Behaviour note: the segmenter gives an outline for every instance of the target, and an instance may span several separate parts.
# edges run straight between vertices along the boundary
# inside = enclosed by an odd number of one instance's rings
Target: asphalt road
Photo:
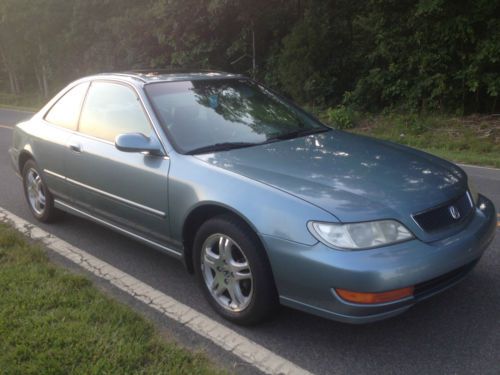
[[[362,326],[353,326],[326,320],[286,308],[272,321],[256,327],[243,328],[224,323],[239,333],[310,371],[319,374],[347,373],[370,374],[500,374],[500,226],[496,238],[476,268],[464,282],[449,290],[416,306],[404,314],[390,320]],[[186,273],[181,263],[131,240],[85,220],[67,215],[63,221],[50,225],[37,225],[88,252],[218,321],[223,322],[210,308],[198,288],[193,277]],[[7,128],[31,114],[7,110],[0,110],[0,201],[0,205],[26,220],[33,221],[24,199],[20,181],[10,168],[7,150],[10,144],[12,131]],[[500,170],[464,167],[481,192],[494,201],[496,207],[500,208]]]

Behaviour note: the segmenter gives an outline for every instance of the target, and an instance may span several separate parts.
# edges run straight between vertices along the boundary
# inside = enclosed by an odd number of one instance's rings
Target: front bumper
[[[375,249],[360,251],[342,251],[334,250],[320,243],[310,246],[290,242],[270,236],[262,236],[271,264],[282,304],[331,319],[352,323],[365,323],[384,319],[398,314],[408,309],[417,302],[449,288],[468,274],[473,268],[495,236],[496,216],[494,204],[481,195],[478,204],[482,209],[476,208],[474,215],[464,230],[450,237],[438,241],[427,243],[417,240]],[[366,305],[347,302],[337,295],[335,287],[360,292],[383,292],[415,285],[415,295],[393,302]]]

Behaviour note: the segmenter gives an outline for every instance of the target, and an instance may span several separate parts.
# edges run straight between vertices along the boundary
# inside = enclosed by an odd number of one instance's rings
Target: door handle
[[[79,143],[73,142],[69,144],[68,147],[71,151],[79,153],[81,152],[81,145]]]

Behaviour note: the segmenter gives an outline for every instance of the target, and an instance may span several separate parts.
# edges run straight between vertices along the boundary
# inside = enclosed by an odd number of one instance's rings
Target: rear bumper
[[[494,206],[487,198],[480,196],[479,204],[483,209],[476,208],[473,217],[465,229],[451,237],[430,243],[414,240],[386,247],[362,251],[340,251],[334,250],[320,243],[310,246],[289,242],[269,236],[263,236],[282,304],[328,318],[351,323],[367,323],[391,317],[405,311],[418,302],[452,286],[464,278],[474,267],[494,237],[496,228],[496,215]],[[393,302],[366,305],[347,302],[337,295],[335,287],[360,292],[382,292],[406,287],[415,286],[415,295]]]

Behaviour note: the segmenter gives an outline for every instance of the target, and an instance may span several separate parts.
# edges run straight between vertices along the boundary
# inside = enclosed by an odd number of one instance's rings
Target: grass
[[[439,115],[419,115],[390,113],[378,115],[358,115],[353,120],[354,127],[346,130],[407,145],[456,162],[500,168],[500,116],[478,116],[458,117]],[[319,115],[324,121],[328,122],[327,114]]]
[[[48,101],[36,94],[22,95],[16,95],[4,92],[0,92],[0,108],[14,109],[28,111],[36,111],[40,109]]]
[[[50,263],[45,253],[41,248],[26,241],[23,236],[1,223],[0,226],[0,372],[7,374],[206,374],[221,373],[202,354],[189,352],[162,338],[156,334],[152,325],[130,309],[110,299],[97,290],[88,279],[70,273]]]

